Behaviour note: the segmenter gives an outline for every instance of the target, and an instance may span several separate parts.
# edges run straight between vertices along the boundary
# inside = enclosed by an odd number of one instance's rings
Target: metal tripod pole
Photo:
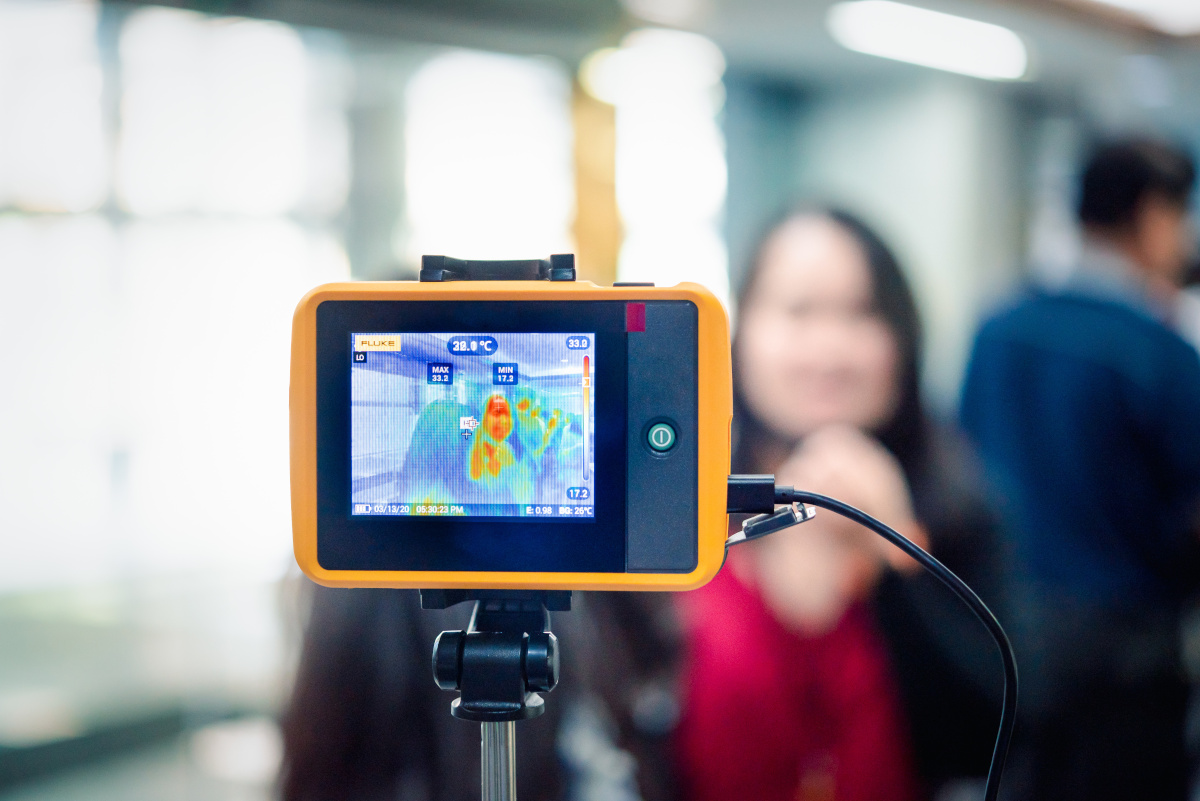
[[[559,643],[550,629],[550,608],[567,612],[571,606],[569,591],[421,590],[422,607],[441,610],[466,600],[475,600],[475,608],[466,631],[442,631],[433,645],[432,664],[435,682],[441,689],[457,691],[460,695],[451,704],[451,713],[455,718],[478,722],[481,727],[481,801],[516,801],[515,750],[515,722],[537,717],[545,711],[545,703],[538,693],[551,692],[559,681]]]
[[[515,721],[481,722],[482,741],[481,746],[481,757],[482,801],[516,801],[515,750]]]

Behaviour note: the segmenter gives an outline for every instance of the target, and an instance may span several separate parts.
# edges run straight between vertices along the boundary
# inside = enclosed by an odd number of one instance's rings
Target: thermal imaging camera
[[[705,584],[721,567],[727,533],[726,488],[730,462],[731,376],[728,320],[718,299],[698,284],[601,286],[574,280],[573,256],[525,262],[472,262],[425,256],[421,281],[344,283],[319,286],[301,300],[294,315],[291,370],[291,469],[294,546],[298,564],[311,579],[324,585],[425,588],[573,590],[578,589],[685,590]]]

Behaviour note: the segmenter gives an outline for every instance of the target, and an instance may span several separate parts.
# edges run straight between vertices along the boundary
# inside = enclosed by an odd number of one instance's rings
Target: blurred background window
[[[462,51],[435,56],[420,67],[408,82],[405,100],[405,179],[408,229],[402,251],[409,264],[418,264],[422,254],[445,254],[465,258],[517,259],[573,251],[570,230],[574,215],[570,97],[571,77],[563,65],[547,60]]]
[[[109,7],[87,2],[5,0],[0,7],[0,338],[6,390],[0,394],[0,507],[5,534],[0,583],[0,791],[53,770],[72,754],[99,756],[123,742],[168,743],[153,763],[179,769],[135,774],[149,797],[220,758],[196,759],[178,733],[235,714],[270,710],[285,664],[276,583],[289,564],[286,403],[289,320],[296,299],[316,282],[346,278],[350,272],[338,228],[350,178],[344,91],[321,68],[332,57],[319,36],[311,46],[292,27],[276,22],[222,20],[176,9]],[[265,788],[273,770],[271,737],[258,731],[264,765],[251,783]],[[105,797],[90,781],[74,790],[82,797]]]
[[[618,48],[600,50],[585,61],[580,75],[588,91],[616,108],[616,195],[624,233],[618,269],[620,279],[670,285],[686,280],[705,284],[729,307],[728,261],[722,227],[727,178],[723,138],[718,119],[724,100],[722,77],[726,66],[721,51],[710,39],[688,32],[651,28],[631,32]]]
[[[0,5],[0,146],[0,203],[36,212],[83,212],[99,206],[107,196],[110,161],[102,117],[103,80],[96,38],[97,8],[91,4],[55,2],[6,2]]]

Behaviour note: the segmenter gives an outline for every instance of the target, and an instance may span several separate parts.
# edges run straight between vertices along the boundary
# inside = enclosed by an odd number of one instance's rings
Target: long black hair
[[[747,301],[752,295],[760,273],[766,248],[781,228],[798,218],[827,219],[849,234],[862,250],[871,279],[873,308],[894,335],[899,355],[898,386],[899,394],[897,406],[891,416],[872,432],[893,454],[910,477],[924,469],[929,447],[929,426],[921,400],[919,380],[922,333],[920,320],[912,293],[897,259],[878,234],[857,216],[836,207],[806,204],[790,208],[774,219],[757,241],[737,296],[738,321],[734,334],[735,345],[744,319],[749,312]],[[736,348],[734,352],[734,440],[733,465],[735,472],[760,472],[774,467],[760,464],[758,454],[762,445],[778,437],[750,409],[746,402]]]

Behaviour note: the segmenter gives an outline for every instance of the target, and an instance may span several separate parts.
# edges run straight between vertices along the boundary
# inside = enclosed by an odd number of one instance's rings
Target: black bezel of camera
[[[317,399],[318,563],[328,570],[437,571],[620,572],[626,571],[626,390],[627,366],[625,302],[624,301],[324,301],[317,309]],[[375,517],[351,515],[350,420],[351,333],[375,331],[433,332],[576,333],[586,331],[595,333],[595,516],[591,519]]]

